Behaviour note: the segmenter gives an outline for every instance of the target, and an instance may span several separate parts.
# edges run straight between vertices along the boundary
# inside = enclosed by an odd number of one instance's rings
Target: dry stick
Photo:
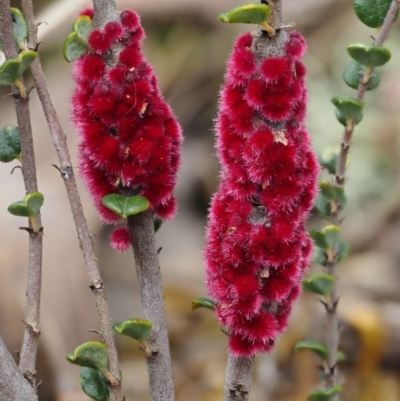
[[[338,376],[336,367],[337,363],[337,355],[339,343],[339,326],[337,312],[337,306],[339,298],[338,294],[337,273],[337,262],[333,259],[332,263],[328,263],[328,273],[335,278],[335,284],[332,292],[326,305],[327,313],[326,341],[329,354],[329,363],[327,375],[327,387],[338,385]],[[340,151],[335,180],[337,186],[344,187],[345,181],[345,171],[355,125],[354,118],[347,125],[344,132]],[[393,0],[380,30],[379,34],[374,41],[374,45],[381,46],[387,38],[397,12],[400,6],[400,0]],[[356,99],[361,101],[364,97],[373,74],[372,68],[367,67],[360,82],[356,96]],[[340,218],[338,213],[334,213],[331,217],[331,224],[340,225]],[[335,398],[338,400],[339,396]]]
[[[252,379],[252,375],[254,364],[254,358],[236,357],[229,353],[225,383],[223,401],[247,401],[249,397],[249,393]],[[272,38],[264,34],[260,30],[253,35],[253,41],[251,50],[254,52],[257,60],[261,61],[272,54],[277,55],[281,53],[285,42],[285,36],[279,33]],[[282,0],[268,0],[270,1],[261,0],[261,3],[268,4],[272,12],[268,23],[274,28],[282,26]]]
[[[24,337],[20,357],[19,369],[34,387],[36,372],[35,368],[40,331],[40,307],[42,272],[42,233],[29,230],[29,261],[28,278],[26,296],[27,297],[24,323],[25,327]],[[31,192],[38,191],[36,173],[36,167],[29,104],[29,97],[21,98],[19,91],[13,85],[13,93],[15,100],[16,111],[21,140],[22,169],[26,192]],[[17,53],[13,34],[9,0],[0,0],[0,29],[3,41],[5,55],[7,59],[17,57]],[[39,212],[36,216],[38,226],[41,227],[41,216]]]
[[[38,397],[34,388],[25,379],[5,345],[0,336],[0,400],[9,401],[37,401]]]
[[[155,236],[153,218],[154,213],[149,210],[142,213],[128,217],[128,226],[135,259],[136,270],[140,287],[143,312],[144,318],[151,321],[153,326],[150,337],[145,348],[147,359],[147,366],[149,378],[150,396],[151,401],[174,401],[174,387],[172,377],[171,359],[170,355],[165,305],[164,301],[161,275],[157,251],[155,241]]]
[[[82,205],[78,191],[70,157],[65,134],[62,128],[48,91],[41,65],[40,60],[36,59],[31,65],[33,77],[50,131],[60,164],[59,168],[66,188],[75,224],[81,249],[84,257],[87,274],[92,292],[94,293],[96,309],[100,323],[102,336],[107,347],[109,362],[109,372],[108,379],[111,385],[110,398],[111,401],[123,401],[121,389],[119,365],[115,339],[109,307],[106,298],[104,286],[101,279],[94,251],[91,237],[83,211]],[[22,0],[22,8],[30,29],[29,44],[30,48],[36,48],[36,28],[33,11],[32,0]]]

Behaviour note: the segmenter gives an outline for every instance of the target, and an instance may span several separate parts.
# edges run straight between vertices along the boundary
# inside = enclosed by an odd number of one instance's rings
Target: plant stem
[[[163,295],[162,280],[155,240],[153,217],[153,212],[149,210],[142,213],[128,217],[128,226],[135,259],[136,270],[140,287],[143,312],[144,318],[151,321],[153,326],[150,337],[147,341],[148,345],[147,353],[147,366],[149,378],[150,396],[151,401],[174,401],[174,390],[168,336],[165,305]]]
[[[230,354],[228,358],[228,362],[226,380],[223,401],[248,401],[250,389],[252,379],[252,375],[254,364],[254,358],[235,357]]]
[[[104,24],[109,21],[115,20],[118,14],[116,4],[114,0],[93,0],[94,10],[94,14],[93,27],[97,29],[101,29]]]
[[[96,310],[100,321],[101,331],[108,352],[110,380],[111,384],[110,401],[122,401],[123,397],[121,389],[119,364],[114,333],[112,327],[112,321],[103,283],[99,271],[91,237],[83,211],[82,205],[78,191],[65,134],[62,128],[49,94],[39,58],[37,58],[31,65],[33,77],[50,131],[60,164],[59,169],[65,185],[78,236],[80,247],[84,257],[87,275],[89,280],[90,286],[95,298]],[[30,29],[29,40],[29,48],[36,48],[36,27],[34,19],[32,0],[22,0],[22,9]]]
[[[5,345],[0,336],[0,399],[6,401],[37,401],[38,397],[33,387],[25,379]]]
[[[35,378],[36,372],[35,368],[40,331],[40,308],[41,292],[42,270],[42,234],[39,232],[31,232],[29,236],[29,264],[26,297],[26,307],[24,323],[25,327],[24,337],[20,357],[19,369],[28,380],[35,389],[36,382]],[[22,169],[26,192],[31,192],[38,191],[36,172],[36,167],[30,114],[29,101],[29,97],[21,97],[24,95],[13,86],[17,118],[21,141]],[[13,33],[9,0],[0,0],[0,14],[1,18],[0,29],[6,58],[17,58],[17,53]],[[40,212],[36,216],[36,220],[39,227],[41,227],[41,217]]]
[[[337,261],[328,264],[328,273],[335,278],[335,284],[326,306],[327,314],[326,337],[326,342],[329,353],[329,364],[327,374],[326,386],[329,388],[338,384],[337,363],[337,355],[339,344],[339,325],[337,313],[337,306],[339,298],[338,284]],[[335,179],[336,185],[343,188],[345,184],[345,174],[347,161],[350,148],[355,127],[354,119],[347,124],[344,132],[337,166],[337,171]],[[397,11],[400,5],[400,0],[393,0],[390,6],[379,34],[374,41],[374,45],[381,46],[387,38],[395,17]],[[373,69],[370,67],[366,67],[364,74],[360,81],[356,96],[356,100],[363,100],[373,74]],[[336,213],[331,216],[331,224],[340,225],[340,216]],[[338,401],[340,397],[336,396],[333,401]]]

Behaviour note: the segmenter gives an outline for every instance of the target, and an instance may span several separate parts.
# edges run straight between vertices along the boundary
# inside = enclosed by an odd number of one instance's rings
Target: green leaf
[[[319,161],[321,166],[326,169],[327,169],[330,174],[335,175],[336,173],[337,165],[339,157],[340,150],[340,146],[331,146],[333,147],[326,148],[323,152],[321,156]]]
[[[339,263],[347,257],[349,253],[349,246],[346,242],[342,241],[337,242],[336,251],[337,256],[336,259],[338,263]]]
[[[33,51],[23,51],[19,53],[18,58],[21,62],[19,69],[19,75],[22,75],[28,66],[35,60],[38,55],[37,52]]]
[[[345,116],[337,109],[336,108],[335,113],[337,119],[340,123],[341,124],[346,127],[348,123],[349,119],[348,121]],[[355,121],[355,125],[357,125],[362,121],[363,117],[364,116],[362,112],[354,117]]]
[[[147,340],[151,332],[152,326],[152,322],[142,319],[130,319],[132,320],[127,320],[121,323],[117,323],[113,324],[114,331],[120,334],[128,336],[142,342]]]
[[[150,204],[148,200],[144,197],[139,195],[130,197],[119,194],[110,194],[103,197],[102,204],[122,217],[125,218],[131,215],[134,215],[143,212],[148,209]]]
[[[295,349],[297,351],[305,350],[309,350],[313,352],[319,356],[322,360],[328,360],[329,357],[329,353],[327,348],[322,344],[316,341],[310,340],[304,340],[296,344]]]
[[[327,197],[325,196],[320,192],[319,191],[315,205],[315,207],[321,217],[330,217],[332,212],[331,207],[331,203]]]
[[[207,298],[197,298],[192,301],[191,309],[194,310],[200,308],[207,308],[214,311],[216,306],[216,302],[214,300]]]
[[[81,345],[76,348],[73,353],[68,354],[66,357],[69,362],[73,364],[94,369],[104,373],[107,369],[108,363],[107,349],[105,345],[99,342],[92,342],[88,342]]]
[[[333,276],[323,273],[319,273],[321,274],[316,274],[311,276],[304,279],[302,283],[304,291],[315,294],[320,295],[324,297],[328,297],[331,293],[334,287],[335,281]]]
[[[316,229],[314,230],[312,230],[309,235],[314,241],[315,245],[321,248],[325,249],[329,246],[325,237],[325,236],[320,230]]]
[[[392,0],[355,0],[354,5],[355,11],[358,17],[363,23],[369,27],[373,28],[377,28],[382,26],[385,18],[389,9]]]
[[[19,131],[18,127],[10,125],[0,130],[0,161],[6,163],[10,162],[19,157],[21,152],[20,138]]]
[[[347,50],[350,56],[357,62],[365,66],[369,66],[376,67],[381,66],[385,64],[389,61],[391,57],[391,53],[387,48],[380,46],[366,46],[362,44],[353,44],[348,46]]]
[[[258,24],[264,27],[268,20],[271,14],[271,10],[270,7],[264,4],[256,3],[245,3],[235,8],[228,12],[220,14],[218,18],[221,22],[228,23],[239,23]]]
[[[326,390],[317,390],[312,393],[308,396],[308,400],[311,401],[333,401],[334,397],[341,392],[342,392],[342,387],[340,386],[336,386]]]
[[[26,217],[32,217],[36,215],[40,209],[44,202],[44,198],[42,194],[38,192],[31,192],[26,195],[22,201],[15,202],[8,207],[8,211],[12,214],[17,216]]]
[[[28,27],[24,17],[22,13],[19,9],[15,8],[11,8],[12,17],[13,25],[13,33],[18,45],[21,49],[25,49],[25,41],[27,40],[28,34]]]
[[[0,86],[5,86],[9,85],[13,83],[18,79],[19,75],[19,69],[21,64],[21,60],[17,59],[10,59],[6,61],[0,66]]]
[[[81,387],[85,394],[96,401],[107,401],[109,397],[109,390],[107,382],[104,376],[97,370],[85,367],[81,370],[80,381]]]
[[[162,226],[163,224],[163,220],[159,218],[155,218],[154,221],[154,232],[157,233]]]
[[[82,43],[78,38],[78,34],[74,31],[67,37],[64,43],[63,49],[63,53],[64,57],[67,62],[72,62],[76,60],[81,57],[81,56],[87,52],[87,46],[83,44]]]
[[[326,267],[328,264],[327,255],[324,249],[323,248],[315,247],[314,246],[313,255],[313,260],[314,262]]]
[[[333,249],[338,242],[341,230],[339,226],[333,225],[329,225],[325,227],[321,231],[323,235],[324,235],[329,248]]]
[[[77,34],[77,38],[83,45],[87,46],[88,42],[88,38],[92,28],[92,20],[87,16],[81,16],[74,22],[73,29]]]
[[[329,217],[334,213],[341,212],[346,204],[347,200],[345,193],[344,188],[336,185],[330,181],[322,180],[319,184],[320,192],[319,192],[315,206],[319,213],[323,217]]]
[[[331,99],[331,101],[340,112],[344,115],[346,119],[350,119],[356,116],[360,113],[361,113],[364,107],[364,102],[351,98],[347,98],[335,97]]]
[[[348,64],[343,73],[343,79],[347,85],[353,89],[358,89],[361,79],[364,75],[366,67],[360,64],[353,60],[350,64]],[[368,85],[367,90],[368,91],[372,90],[378,86],[380,82],[380,74],[375,68],[372,72],[371,78]]]

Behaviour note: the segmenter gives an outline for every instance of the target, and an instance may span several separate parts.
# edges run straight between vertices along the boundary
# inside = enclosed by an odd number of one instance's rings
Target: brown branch
[[[29,236],[29,262],[28,279],[26,295],[27,299],[26,303],[25,326],[24,338],[21,351],[19,367],[25,377],[35,386],[36,360],[40,330],[40,307],[42,272],[42,236],[41,232],[32,232]],[[17,88],[13,85],[13,90],[18,124],[21,140],[21,152],[23,176],[26,190],[28,192],[38,191],[36,172],[36,166],[33,142],[33,138],[30,115],[29,101],[28,97],[22,98]],[[5,54],[7,59],[17,57],[17,53],[13,34],[9,0],[0,0],[0,10],[1,20],[0,29],[4,47]],[[41,227],[41,217],[40,212],[36,216],[36,220],[39,227]]]
[[[93,0],[94,10],[94,16],[93,25],[96,29],[100,29],[106,22],[114,20],[117,18],[117,9],[116,4],[114,0]]]
[[[55,109],[52,103],[47,87],[41,65],[40,61],[38,58],[31,64],[31,68],[34,80],[49,128],[59,161],[61,174],[64,181],[76,228],[81,249],[84,257],[87,274],[91,289],[94,293],[96,309],[99,319],[103,338],[108,351],[109,363],[109,370],[111,381],[110,401],[123,401],[120,382],[120,375],[118,358],[110,311],[107,302],[104,287],[100,275],[96,259],[90,234],[83,211],[82,205],[78,191],[69,153],[65,134],[62,128]],[[29,44],[31,48],[35,48],[36,27],[34,23],[34,18],[32,0],[22,0],[22,6],[23,12],[30,28],[35,30],[29,35]]]
[[[254,364],[254,358],[235,357],[230,354],[228,358],[228,362],[223,401],[246,401],[249,399],[249,395]]]
[[[337,306],[339,298],[338,292],[337,273],[337,263],[335,260],[328,264],[328,271],[335,279],[335,284],[326,306],[327,311],[326,342],[329,353],[329,363],[326,382],[327,387],[338,385],[337,362],[337,355],[339,344],[339,325],[337,313]],[[355,126],[354,118],[347,125],[344,132],[337,167],[337,171],[335,179],[337,186],[344,187],[345,183],[345,174],[347,161]],[[374,41],[374,45],[381,46],[387,38],[397,12],[400,6],[400,0],[393,0],[380,30],[379,34]],[[356,96],[356,100],[363,100],[373,74],[373,69],[367,66],[364,73],[360,81]],[[340,216],[336,213],[331,216],[331,224],[340,225]],[[338,401],[340,397],[336,396],[334,401]]]
[[[147,342],[151,352],[146,352],[147,358],[147,366],[149,378],[150,396],[151,401],[174,401],[174,389],[172,377],[171,359],[170,355],[166,317],[166,313],[164,301],[161,275],[155,239],[153,216],[153,211],[147,211],[136,215],[128,217],[128,226],[135,259],[136,270],[140,287],[143,312],[144,318],[152,322],[152,330],[150,338]]]
[[[0,336],[0,399],[6,401],[37,401],[38,397],[33,387],[25,379],[5,345]]]

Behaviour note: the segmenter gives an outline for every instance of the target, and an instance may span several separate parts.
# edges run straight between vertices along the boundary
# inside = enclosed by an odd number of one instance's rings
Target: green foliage
[[[342,98],[337,96],[337,97],[332,98],[331,101],[339,111],[343,114],[346,119],[351,119],[361,113],[364,107],[364,102],[351,98]]]
[[[26,195],[22,201],[18,201],[12,204],[8,208],[8,210],[12,215],[24,217],[32,217],[36,215],[39,211],[44,202],[44,198],[42,194],[38,192],[31,192]]]
[[[382,26],[390,6],[392,0],[354,0],[354,8],[356,13],[358,17],[363,23],[369,27],[374,28],[378,28]]]
[[[346,194],[345,196],[344,188],[333,183],[329,181],[322,180],[319,185],[320,189],[315,206],[319,213],[323,217],[329,217],[342,211],[347,201]],[[334,170],[336,173],[336,166]],[[329,167],[332,168],[332,166]]]
[[[81,387],[85,394],[96,401],[107,401],[109,398],[109,390],[107,382],[104,376],[97,370],[86,367],[84,367],[81,372],[80,377],[80,381]]]
[[[154,230],[156,234],[162,226],[163,224],[163,220],[159,218],[156,217],[154,220]]]
[[[19,75],[22,75],[24,72],[29,66],[36,58],[38,56],[37,52],[28,50],[30,51],[23,51],[19,53],[18,58],[21,62],[20,66],[19,67]]]
[[[326,390],[317,390],[312,393],[308,396],[308,400],[311,401],[333,401],[336,395],[343,391],[341,386],[336,386]]]
[[[304,340],[296,344],[295,349],[297,351],[305,350],[309,350],[313,352],[317,355],[323,360],[328,360],[329,356],[329,352],[327,348],[322,344],[316,341],[310,340]]]
[[[88,39],[90,32],[92,28],[92,20],[87,16],[81,16],[74,22],[73,27],[73,31],[77,34],[76,36],[78,40],[82,45],[87,46],[88,44]]]
[[[97,370],[100,372],[104,372],[107,370],[108,362],[107,349],[105,345],[99,342],[93,342],[88,342],[81,345],[76,348],[73,353],[68,354],[66,358],[70,363],[81,366],[86,367]]]
[[[130,197],[119,194],[110,194],[103,197],[102,204],[123,218],[143,212],[148,209],[150,205],[149,201],[144,197],[139,195]]]
[[[113,324],[113,330],[119,334],[125,335],[135,339],[141,342],[143,342],[147,340],[151,332],[152,326],[152,322],[142,319],[131,319],[125,321],[121,323],[117,323]]]
[[[321,273],[319,274],[315,274],[303,280],[302,285],[303,283],[303,291],[316,294],[322,296],[326,298],[330,295],[334,287],[335,283],[334,277],[327,274]]]
[[[24,17],[22,13],[19,9],[15,8],[11,8],[12,19],[13,25],[13,33],[17,43],[20,49],[25,49],[25,41],[27,40],[28,34],[28,27]]]
[[[214,311],[215,309],[216,303],[214,300],[207,298],[197,298],[192,301],[191,308],[193,310],[200,308],[207,308]]]
[[[351,121],[354,119],[347,120],[345,116],[337,109],[336,108],[335,113],[336,117],[340,124],[341,124],[346,127],[349,121]],[[362,112],[361,113],[354,117],[355,126],[356,125],[357,125],[362,121],[363,117],[364,116]]]
[[[242,23],[257,24],[261,24],[267,21],[271,14],[271,9],[267,5],[258,3],[245,3],[235,8],[228,12],[220,14],[218,18],[221,22],[230,23]]]
[[[63,54],[64,58],[67,62],[71,62],[75,61],[80,57],[87,52],[87,46],[83,44],[82,44],[81,40],[78,39],[78,34],[74,31],[67,37],[64,43],[63,50]]]
[[[11,84],[15,82],[19,77],[19,71],[21,64],[21,60],[17,59],[10,59],[6,61],[0,66],[0,86],[6,86]]]
[[[353,60],[352,62],[348,64],[343,73],[343,79],[348,86],[353,89],[357,90],[359,86],[361,80],[365,73],[366,67],[360,64]],[[368,91],[372,90],[378,86],[380,82],[380,76],[379,72],[374,69],[372,73],[371,78],[368,85],[367,90]],[[338,116],[337,114],[338,120],[342,123]]]
[[[391,57],[391,53],[387,48],[380,46],[366,46],[362,44],[353,44],[348,46],[347,50],[350,56],[357,62],[365,66],[369,66],[376,67],[381,66],[385,64],[389,61]]]
[[[336,173],[337,165],[339,157],[340,150],[340,146],[333,146],[326,149],[325,150],[322,154],[319,160],[321,166],[326,169],[329,173],[330,174],[335,175]]]
[[[21,149],[19,130],[17,126],[5,126],[0,132],[0,162],[8,163],[20,157]]]

